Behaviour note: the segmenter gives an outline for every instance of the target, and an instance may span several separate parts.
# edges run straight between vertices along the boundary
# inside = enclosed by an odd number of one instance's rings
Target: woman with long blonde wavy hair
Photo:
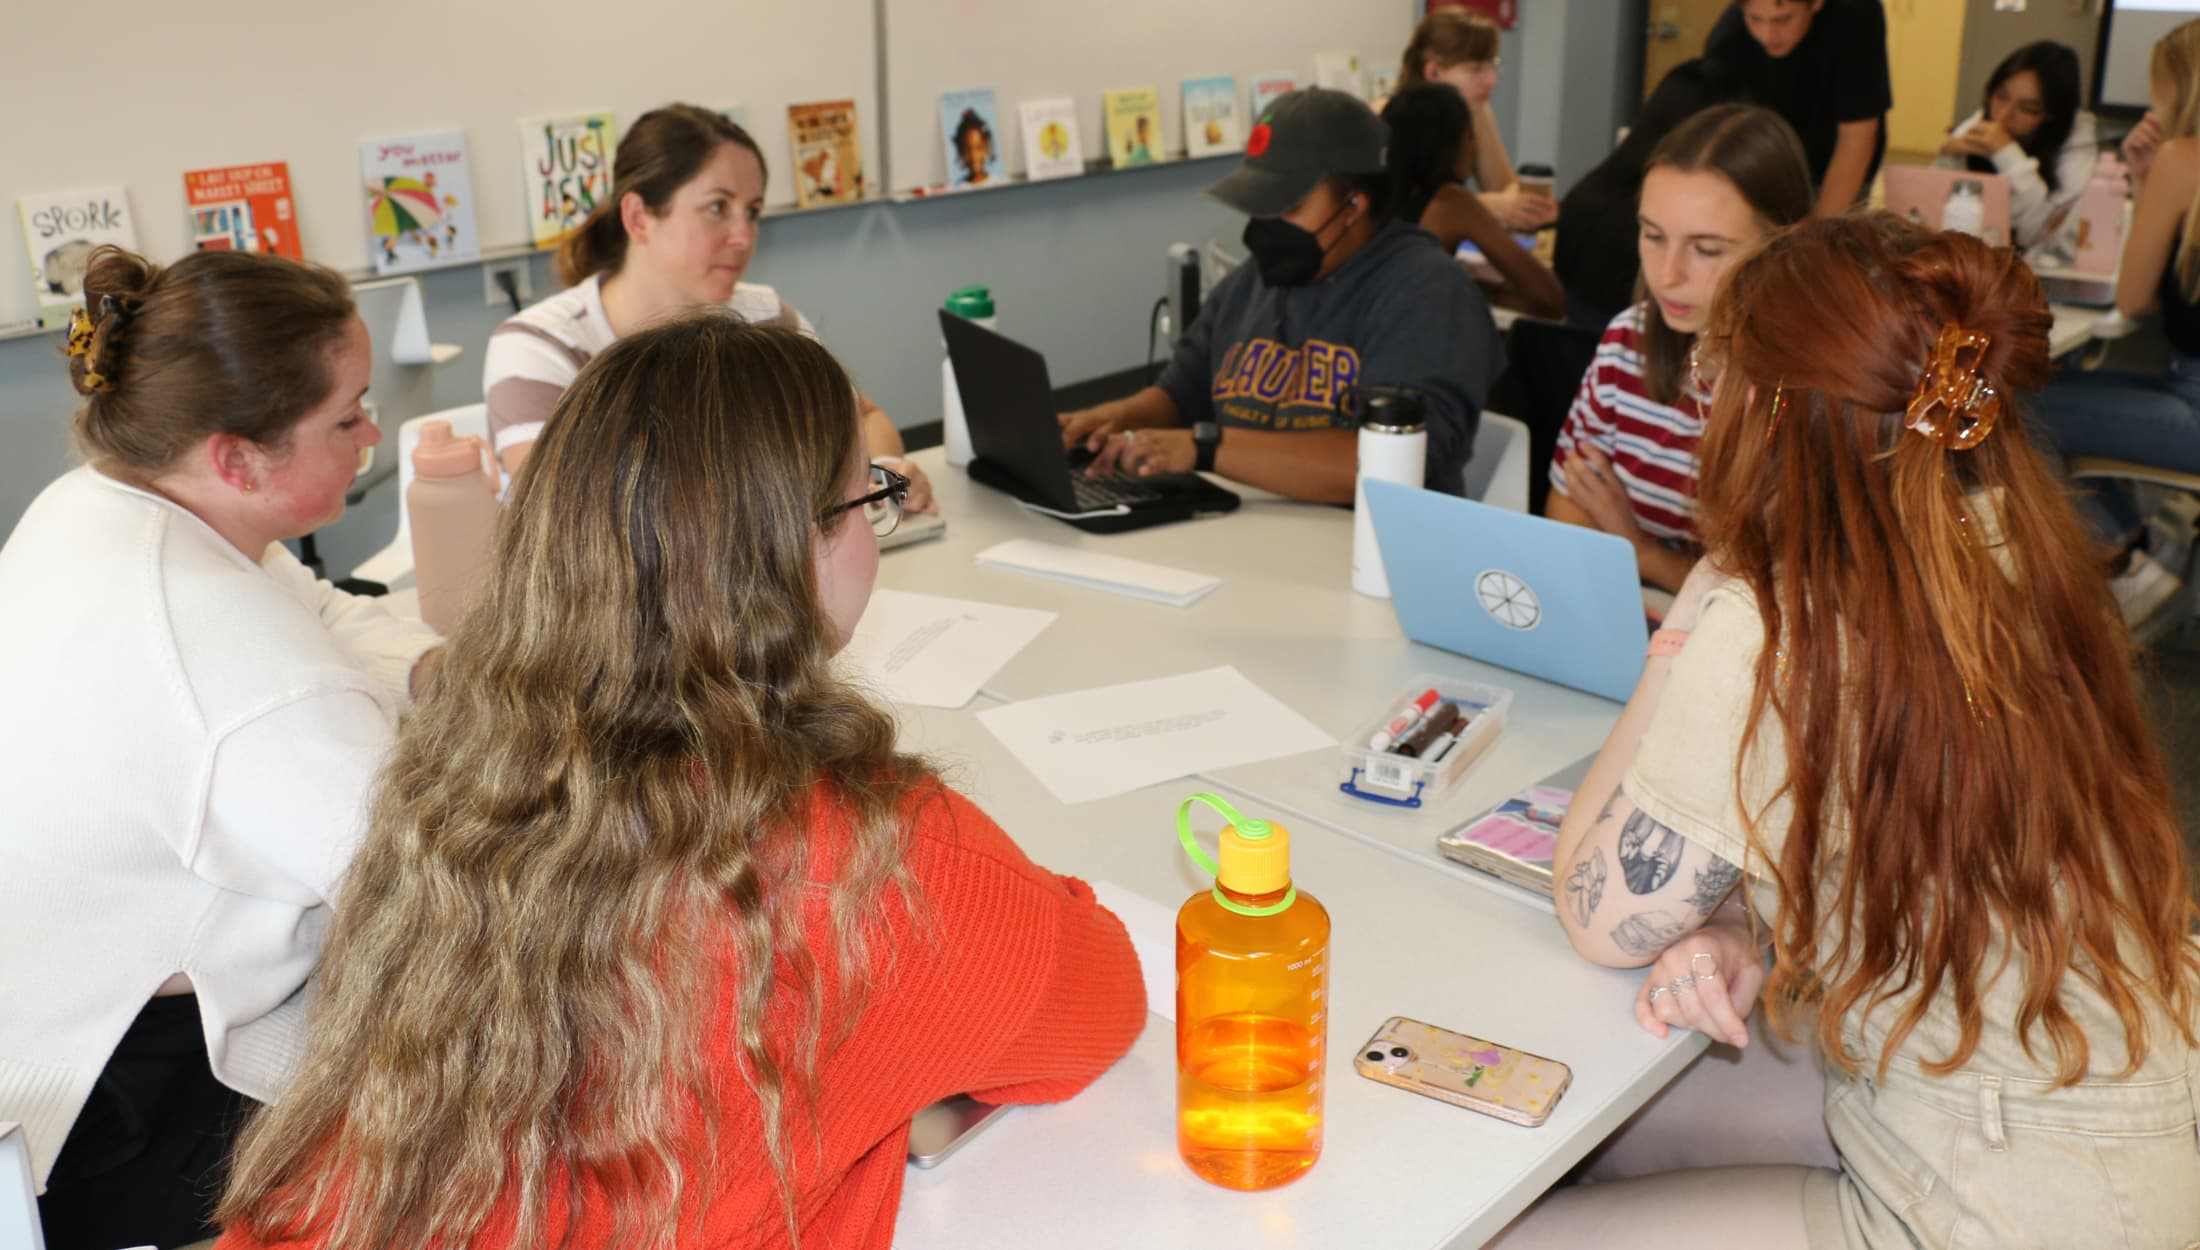
[[[1527,1215],[1497,1246],[1589,1245],[1619,1227],[1633,1246],[2080,1247],[2182,1250],[2200,1231],[2192,884],[2164,770],[2139,706],[2129,645],[2077,517],[2029,440],[2014,399],[2046,379],[2048,314],[2038,281],[2015,253],[1876,214],[1809,223],[1777,236],[1728,278],[1703,339],[1715,387],[1698,486],[1706,554],[1653,642],[1640,685],[1567,813],[1556,860],[1561,923],[1584,956],[1615,967],[1650,967],[1634,1007],[1644,1029],[1692,1028],[1740,1051],[1706,1059],[1612,1144],[1616,1152],[1700,1168],[1559,1191]],[[1787,1156],[1751,1147],[1779,1096],[1738,1096],[1742,1073],[1783,1071],[1823,1097],[1794,1113]],[[1767,1055],[1746,1024],[1761,991],[1777,1032],[1807,1035],[1824,1066]]]
[[[829,662],[860,618],[904,485],[864,461],[854,387],[824,348],[796,333],[714,312],[688,316],[625,338],[594,360],[562,398],[517,486],[485,584],[395,749],[320,969],[305,1066],[285,1099],[249,1126],[222,1211],[227,1247],[889,1245],[911,1114],[958,1091],[1012,1103],[1067,1098],[1124,1053],[1145,1022],[1142,986],[1126,933],[1083,884],[1036,868],[988,818],[896,748],[893,721],[840,679]]]

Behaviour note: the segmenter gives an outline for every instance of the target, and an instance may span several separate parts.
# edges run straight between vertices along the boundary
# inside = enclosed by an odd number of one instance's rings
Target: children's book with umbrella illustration
[[[479,259],[480,253],[467,144],[463,131],[450,130],[361,140],[362,190],[369,256],[377,275],[397,274]]]

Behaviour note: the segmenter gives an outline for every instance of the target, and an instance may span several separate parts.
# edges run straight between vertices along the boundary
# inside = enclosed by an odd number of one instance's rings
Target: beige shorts
[[[1843,1171],[1814,1173],[1805,1185],[1806,1216],[1812,1250],[2001,1250],[2115,1247],[2131,1250],[2200,1250],[2200,1073],[2147,1082],[2082,1084],[2057,1091],[2047,1082],[1963,1071],[1943,1080],[1892,1071],[1882,1085],[1867,1071],[1854,1078],[1828,1072],[1826,1127],[1842,1157]]]

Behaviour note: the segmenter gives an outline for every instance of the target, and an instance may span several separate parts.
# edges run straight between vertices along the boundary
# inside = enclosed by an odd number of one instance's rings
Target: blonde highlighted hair
[[[249,1125],[220,1217],[267,1240],[311,1234],[332,1249],[469,1244],[497,1210],[517,1213],[512,1245],[546,1244],[551,1210],[607,1201],[617,1246],[669,1246],[683,1217],[699,1215],[730,1160],[765,1156],[793,1236],[790,1135],[806,1139],[817,1056],[860,1012],[882,918],[921,903],[904,862],[903,807],[927,768],[896,750],[892,720],[842,681],[828,662],[837,643],[815,583],[816,518],[840,497],[861,455],[854,388],[824,347],[793,332],[706,310],[634,334],[597,357],[563,396],[517,483],[488,574],[400,737],[373,803],[370,831],[346,879],[317,983],[304,1068],[288,1094]],[[761,1106],[762,1141],[721,1140],[714,1129],[743,1088]],[[705,1069],[706,1037],[737,1038],[737,1074]],[[803,918],[828,916],[829,949],[810,943]],[[846,841],[829,843],[818,830],[845,825]]]
[[[2172,94],[2168,113],[2158,118],[2163,142],[2180,138],[2200,138],[2200,18],[2177,26],[2154,45],[2150,58],[2150,86],[2167,86]],[[2182,236],[2174,261],[2179,288],[2188,300],[2200,299],[2200,188],[2196,188],[2194,198],[2183,216]]]

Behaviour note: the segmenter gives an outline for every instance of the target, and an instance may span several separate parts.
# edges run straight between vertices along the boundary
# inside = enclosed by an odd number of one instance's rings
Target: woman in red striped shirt
[[[1703,111],[1676,129],[1654,151],[1644,177],[1639,215],[1640,272],[1636,303],[1609,323],[1555,447],[1547,512],[1551,518],[1617,534],[1635,546],[1642,581],[1671,590],[1679,589],[1698,553],[1694,498],[1697,447],[1709,398],[1708,382],[1688,367],[1696,335],[1705,326],[1719,281],[1747,253],[1773,232],[1809,217],[1813,201],[1807,162],[1792,128],[1769,109],[1726,104]]]

